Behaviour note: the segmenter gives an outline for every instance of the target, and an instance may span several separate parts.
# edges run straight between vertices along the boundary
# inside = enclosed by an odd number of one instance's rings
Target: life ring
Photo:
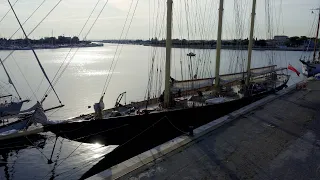
[[[137,109],[137,114],[140,115],[144,115],[145,113],[145,111],[143,109],[141,112],[140,108],[138,111]]]
[[[307,87],[307,82],[300,82],[302,83],[297,83],[296,85],[296,89],[299,90],[308,88]]]

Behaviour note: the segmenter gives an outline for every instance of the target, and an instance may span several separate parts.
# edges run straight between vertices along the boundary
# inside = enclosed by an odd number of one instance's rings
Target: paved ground
[[[176,152],[147,166],[121,178],[134,180],[137,179],[145,180],[152,179],[170,179],[189,180],[197,179],[201,180],[212,179],[255,179],[259,180],[280,179],[296,179],[300,180],[307,179],[320,179],[320,110],[320,82],[309,82],[308,86],[308,90],[294,91],[279,98],[243,116],[232,122],[221,127],[204,137],[198,142],[179,152]]]

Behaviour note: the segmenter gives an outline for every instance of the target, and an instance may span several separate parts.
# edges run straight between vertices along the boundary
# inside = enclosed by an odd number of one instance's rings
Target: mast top
[[[315,10],[320,11],[320,8],[317,8],[313,9],[310,10],[314,11]]]
[[[318,22],[316,34],[314,41],[314,50],[313,57],[313,61],[316,61],[316,54],[318,42],[319,31],[320,25],[320,8],[316,8],[318,9],[312,9],[315,10],[319,11],[318,20]],[[313,10],[312,13],[314,13]]]
[[[312,12],[312,14],[316,12],[313,11],[318,11],[318,15],[320,16],[320,6],[319,8],[311,9],[310,9]]]

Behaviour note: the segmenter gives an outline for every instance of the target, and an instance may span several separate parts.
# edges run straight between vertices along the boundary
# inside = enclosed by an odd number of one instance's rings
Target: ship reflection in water
[[[61,138],[56,138],[52,133],[45,133],[11,142],[7,142],[0,144],[0,179],[12,180],[29,179],[37,179],[41,180],[50,179],[78,179],[98,162],[107,154],[116,148],[118,146],[116,145],[105,146],[98,143],[91,144],[81,143]]]

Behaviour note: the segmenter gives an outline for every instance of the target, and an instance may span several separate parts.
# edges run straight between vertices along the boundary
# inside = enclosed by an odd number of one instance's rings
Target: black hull
[[[11,123],[0,126],[0,134],[10,130],[19,130],[26,129],[33,123],[31,122],[27,119],[22,119],[20,120],[19,120],[12,122]]]
[[[166,115],[170,120],[176,127],[172,126],[167,120],[162,121],[162,120],[135,138],[131,139],[124,144],[120,146],[110,153],[106,155],[104,159],[99,162],[83,175],[81,179],[85,179],[126,160],[130,158],[168,141],[184,133],[176,129],[177,126],[180,130],[187,131],[189,130],[189,125],[193,125],[195,128],[205,124],[211,122],[211,121],[247,105],[251,104],[253,102],[261,99],[275,92],[274,90],[272,91],[264,92],[251,97],[244,98],[234,101],[215,105],[179,110],[164,114],[158,113],[159,114],[155,117],[155,115],[147,115],[148,118],[139,121],[148,121],[152,120],[153,123],[160,119],[151,119],[151,118],[161,118]],[[280,90],[286,87],[286,83],[277,88],[276,91]],[[135,128],[139,127],[139,124],[134,124],[131,126]],[[122,136],[119,133],[118,136]],[[142,131],[140,128],[140,132]]]
[[[191,127],[196,128],[214,120],[264,97],[276,91],[272,90],[255,95],[224,103],[199,107],[175,110],[163,112],[159,112],[143,115],[127,116],[105,119],[68,123],[58,124],[45,127],[44,130],[53,132],[58,136],[72,140],[88,143],[94,143],[98,142],[105,145],[118,145],[126,142],[139,134],[151,126],[153,126],[153,137],[159,136],[160,143],[168,140],[189,131]],[[287,86],[285,82],[283,85],[279,86],[276,90],[280,90]],[[154,141],[154,145],[160,144],[158,141]]]

